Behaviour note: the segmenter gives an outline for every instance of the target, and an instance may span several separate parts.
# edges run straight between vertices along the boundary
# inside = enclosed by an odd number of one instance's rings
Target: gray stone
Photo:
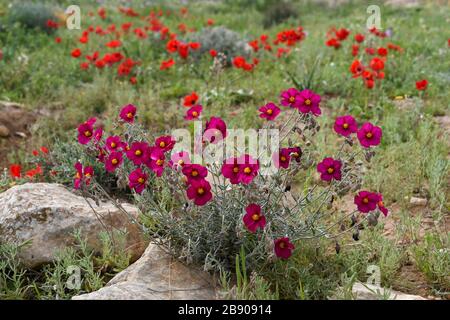
[[[139,226],[131,222],[129,217],[118,209],[111,203],[100,203],[96,205],[93,200],[89,200],[96,213],[84,198],[74,194],[60,184],[39,183],[28,183],[16,186],[0,194],[0,242],[22,243],[31,240],[30,244],[24,247],[20,257],[25,265],[32,268],[53,261],[56,253],[64,247],[73,245],[73,239],[72,235],[75,230],[80,230],[83,237],[87,239],[88,245],[99,252],[101,248],[101,243],[99,239],[99,233],[106,230],[104,226],[113,230],[119,229],[127,232],[127,248],[132,257],[133,261],[140,257],[146,246]],[[128,204],[121,204],[131,217],[138,218],[139,212],[137,208]]]
[[[0,125],[0,137],[7,138],[5,137],[9,137],[10,133],[10,130],[5,126],[4,125]]]
[[[162,248],[154,244],[150,244],[140,259],[123,271],[114,277],[104,288],[94,292],[73,297],[72,300],[209,300],[216,299],[216,291],[211,277],[206,272],[193,269],[181,263],[162,250]]]

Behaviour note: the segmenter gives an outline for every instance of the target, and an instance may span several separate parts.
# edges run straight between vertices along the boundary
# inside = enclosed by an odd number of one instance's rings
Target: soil
[[[26,110],[24,106],[16,103],[0,101],[0,168],[9,166],[8,154],[10,154],[26,145],[31,137],[31,127],[36,122],[37,114]]]

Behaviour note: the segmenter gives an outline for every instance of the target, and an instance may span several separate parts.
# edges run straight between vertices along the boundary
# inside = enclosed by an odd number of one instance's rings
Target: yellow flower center
[[[244,173],[248,174],[252,172],[251,168],[250,167],[246,167],[244,170]]]
[[[159,146],[161,147],[159,148],[164,148],[166,145],[164,141],[160,142]]]
[[[80,173],[77,172],[75,176],[76,179],[80,179],[81,178]]]
[[[160,159],[159,158],[156,162],[156,163],[158,166],[162,166],[164,162],[164,160]]]
[[[280,159],[283,163],[284,162],[287,160],[285,156],[281,156]]]
[[[180,166],[184,165],[184,160],[180,159],[178,162],[178,163]]]
[[[349,125],[348,123],[344,123],[343,126],[344,129],[346,129],[350,126]]]
[[[311,100],[310,99],[306,99],[304,103],[309,106],[310,104],[311,106]]]
[[[200,195],[202,195],[206,192],[205,191],[204,189],[200,187],[200,188],[197,189],[197,193]]]
[[[369,204],[369,199],[367,197],[363,199],[363,203],[367,204],[368,202]]]
[[[84,134],[86,137],[90,137],[92,134],[92,132],[88,130],[84,132]]]
[[[115,158],[111,160],[111,163],[114,165],[116,165],[118,162],[119,161]]]
[[[366,139],[367,138],[369,139],[373,137],[373,134],[370,132],[369,131],[366,135]]]
[[[194,177],[198,176],[198,171],[194,170],[191,172],[192,177],[193,176]]]
[[[193,118],[194,117],[198,117],[198,112],[194,111],[192,113]]]
[[[293,96],[292,95],[289,99],[289,102],[292,103],[295,101],[295,97]]]
[[[116,143],[113,142],[110,144],[111,148],[115,148],[116,147]]]
[[[291,152],[291,157],[297,158],[298,156],[299,158],[299,154],[297,152],[293,152],[292,154]]]
[[[269,109],[265,112],[269,115],[272,115],[273,114],[273,110],[271,109]]]
[[[142,184],[145,182],[145,179],[141,177],[141,178],[138,179],[138,181],[141,185]]]
[[[89,177],[87,178],[91,177],[91,174],[90,173],[86,173],[85,176],[85,177]]]
[[[127,118],[131,119],[132,117],[133,119],[133,113],[129,112],[128,114],[127,112]]]
[[[378,204],[379,207],[384,207],[384,205],[383,201],[379,201]]]
[[[330,175],[331,174],[334,172],[334,168],[331,168],[331,167],[327,169],[327,171]]]
[[[142,155],[142,151],[140,150],[136,150],[135,153],[136,156],[138,156]]]
[[[281,242],[279,245],[280,248],[283,249],[287,246],[286,245],[285,242]]]
[[[238,173],[239,171],[239,167],[234,167],[233,170],[234,173]]]
[[[254,221],[258,221],[260,218],[261,217],[257,214],[253,214],[252,216],[252,220]]]

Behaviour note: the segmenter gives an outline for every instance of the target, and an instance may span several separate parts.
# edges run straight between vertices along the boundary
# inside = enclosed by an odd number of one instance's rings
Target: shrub
[[[212,49],[216,50],[218,54],[224,54],[227,65],[231,65],[232,59],[237,56],[249,57],[251,50],[247,43],[239,34],[224,27],[214,27],[212,28],[206,28],[199,32],[191,36],[190,41],[201,43],[201,47],[197,50],[193,52],[193,56],[197,58],[209,53]]]
[[[380,212],[387,216],[381,194],[361,190],[354,198],[358,208],[351,212],[336,212],[332,204],[336,198],[359,189],[366,163],[375,155],[370,147],[380,143],[381,129],[366,122],[359,129],[352,116],[337,117],[334,130],[344,137],[334,159],[330,157],[323,159],[319,156],[314,140],[320,128],[315,118],[320,114],[320,96],[307,89],[300,91],[292,88],[281,93],[281,105],[293,107],[286,112],[290,114],[280,127],[280,143],[262,149],[257,153],[247,154],[245,146],[235,146],[230,154],[223,156],[224,138],[230,133],[222,119],[213,116],[206,124],[205,130],[195,134],[194,153],[189,153],[191,142],[184,141],[190,133],[185,131],[176,133],[176,137],[167,135],[155,137],[135,123],[137,108],[132,105],[124,106],[120,112],[116,135],[97,139],[94,133],[96,120],[91,118],[78,127],[78,140],[85,148],[89,160],[78,169],[76,185],[85,190],[101,190],[89,165],[95,162],[101,162],[107,171],[116,173],[120,182],[127,182],[145,216],[146,227],[152,238],[159,243],[167,246],[175,256],[183,260],[203,265],[206,270],[225,271],[233,270],[237,254],[243,249],[246,254],[246,266],[251,270],[256,270],[279,259],[288,259],[301,240],[335,236],[353,230],[356,241],[362,224],[375,225]],[[303,170],[310,177],[315,170],[321,174],[318,180],[307,178],[300,193],[290,192],[296,175]],[[268,104],[260,109],[260,117],[273,121],[281,111],[275,104]],[[301,147],[291,142],[300,135],[305,143]],[[362,148],[358,147],[352,136],[355,132]],[[361,219],[354,215],[359,211],[365,213]],[[248,140],[241,133],[237,133],[244,141]],[[199,151],[200,144],[207,152]],[[228,136],[227,142],[235,138]],[[270,123],[266,128],[274,128]],[[202,160],[196,159],[201,154]]]
[[[276,1],[268,6],[264,12],[263,25],[266,29],[274,25],[277,25],[291,18],[298,18],[298,13],[296,9],[292,3],[283,1]]]
[[[26,28],[33,29],[39,29],[44,31],[48,33],[52,32],[53,28],[47,24],[49,20],[54,21],[57,19],[51,7],[42,3],[26,2],[15,2],[10,9],[8,16],[8,20],[10,24],[15,24],[17,23]]]

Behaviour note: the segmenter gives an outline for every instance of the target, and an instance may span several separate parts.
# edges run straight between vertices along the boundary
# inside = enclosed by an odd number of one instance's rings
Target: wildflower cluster
[[[227,140],[230,129],[221,117],[211,117],[206,121],[199,141],[194,141],[194,151],[177,148],[178,141],[173,135],[163,135],[152,138],[136,123],[137,109],[134,105],[123,106],[119,113],[117,127],[123,131],[119,134],[104,137],[101,128],[95,128],[96,119],[89,119],[78,126],[78,140],[86,149],[92,160],[103,163],[105,171],[114,173],[121,179],[126,179],[129,188],[134,192],[137,202],[158,228],[151,230],[153,236],[163,242],[170,241],[172,250],[179,256],[191,261],[202,263],[208,268],[229,268],[236,254],[243,245],[252,257],[249,262],[256,264],[272,256],[284,259],[290,258],[300,239],[325,236],[333,238],[333,226],[326,226],[327,209],[335,198],[351,191],[357,191],[361,184],[361,164],[356,160],[362,153],[368,161],[374,154],[371,148],[381,143],[382,129],[368,122],[359,126],[354,118],[348,115],[336,118],[334,131],[345,138],[336,156],[327,156],[319,160],[310,142],[303,144],[292,144],[290,136],[299,132],[304,140],[312,140],[319,128],[314,118],[321,114],[321,96],[309,89],[301,90],[290,88],[280,93],[279,107],[272,101],[259,109],[259,117],[270,122],[283,113],[290,113],[288,122],[284,123],[279,147],[272,154],[269,163],[262,161],[261,153],[233,150],[235,155],[211,162],[206,161],[205,152],[208,148],[220,153],[220,149]],[[377,216],[378,211],[388,215],[380,194],[362,190],[355,195],[356,208],[352,216],[358,211],[367,216]],[[309,185],[304,193],[291,192],[294,176],[315,166],[326,186]],[[202,106],[198,104],[200,97],[194,92],[183,99],[183,105],[189,109],[185,116],[186,120],[200,119]],[[94,173],[91,166],[77,162],[74,185],[77,189],[84,180],[87,187],[92,184]],[[262,170],[272,163],[277,170],[272,174],[264,174]],[[354,134],[362,147],[352,152]],[[162,199],[161,193],[170,194],[170,202]],[[349,216],[348,212],[341,218],[344,222]],[[200,162],[194,161],[198,155],[202,156]],[[353,224],[349,229],[358,227]]]

